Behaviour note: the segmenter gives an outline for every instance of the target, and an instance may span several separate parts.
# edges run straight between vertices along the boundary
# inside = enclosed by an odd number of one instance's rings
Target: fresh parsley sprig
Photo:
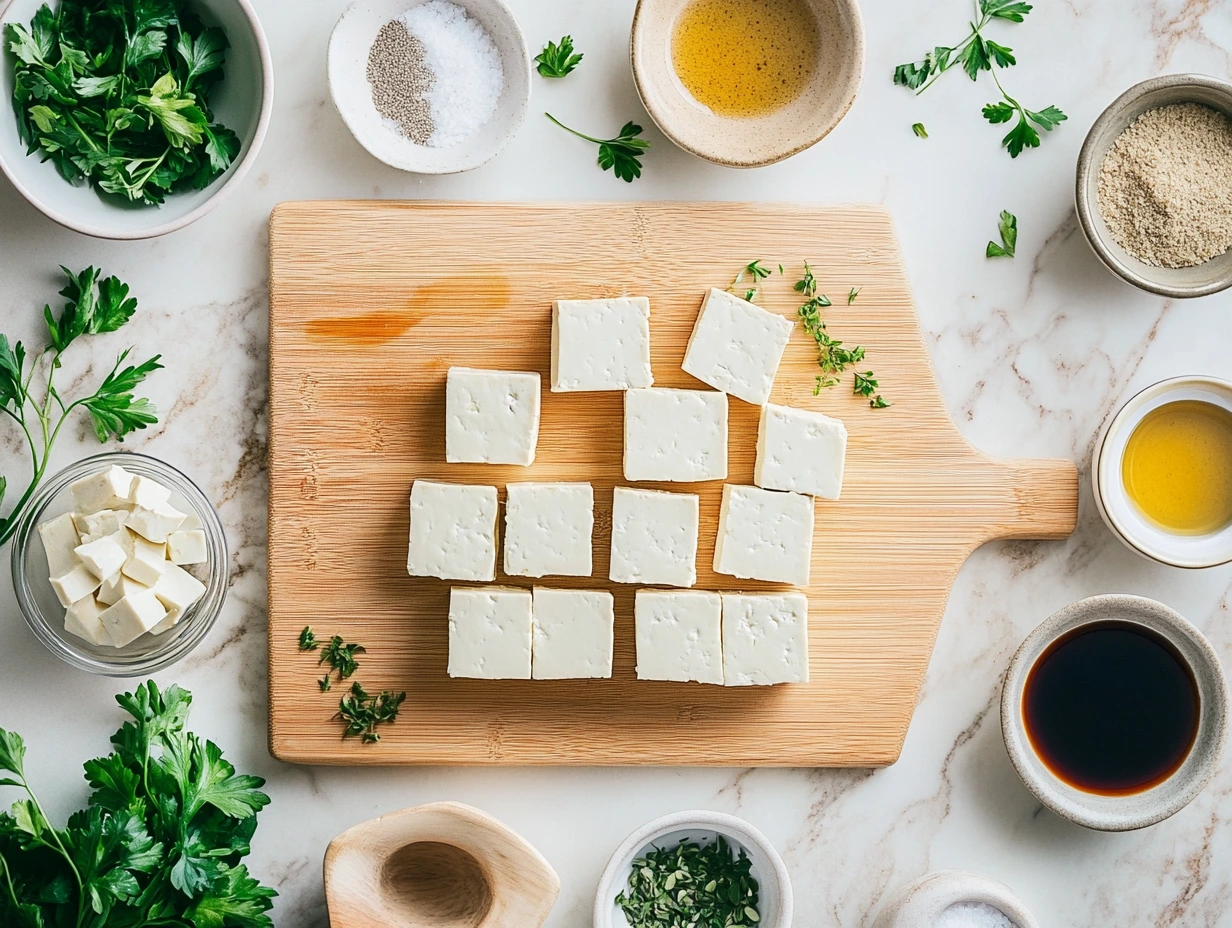
[[[595,138],[579,132],[563,124],[549,113],[544,115],[560,128],[582,139],[598,145],[598,164],[605,171],[611,169],[617,177],[629,183],[641,176],[642,168],[640,158],[650,147],[650,142],[637,137],[643,132],[642,127],[630,121],[623,126],[616,138],[604,140]]]
[[[742,848],[737,856],[721,834],[714,842],[705,844],[684,840],[674,847],[653,848],[633,862],[627,885],[615,898],[631,928],[737,928],[760,923],[758,882],[751,874],[751,862]]]
[[[101,442],[124,437],[157,422],[156,407],[146,399],[134,397],[133,391],[150,373],[161,368],[159,354],[138,365],[123,366],[131,350],[122,351],[113,369],[93,393],[70,402],[55,385],[55,377],[62,365],[62,356],[79,337],[115,332],[127,323],[137,309],[137,300],[129,296],[129,287],[114,277],[100,278],[102,273],[91,266],[76,274],[62,267],[69,283],[59,292],[66,302],[57,316],[48,304],[43,311],[48,330],[48,344],[30,358],[23,344],[0,334],[0,413],[15,421],[30,448],[32,475],[30,483],[7,517],[0,518],[0,545],[13,535],[29,500],[45,474],[53,445],[73,412],[81,407],[90,414],[96,437]],[[8,482],[0,475],[0,504],[4,498]],[[33,381],[45,369],[45,379],[40,392]]]
[[[574,70],[583,59],[584,55],[580,53],[574,53],[573,41],[570,35],[564,35],[559,44],[549,41],[541,52],[533,59],[537,64],[537,70],[540,75],[546,78],[557,79],[563,78]]]
[[[936,46],[919,61],[900,64],[894,69],[893,82],[922,94],[946,71],[956,65],[960,66],[972,81],[976,81],[981,71],[990,71],[1002,99],[983,107],[983,115],[992,124],[1006,123],[1017,117],[1017,122],[1001,141],[1011,157],[1015,158],[1026,148],[1038,147],[1040,143],[1039,129],[1047,133],[1068,118],[1058,107],[1048,106],[1039,111],[1029,110],[1004,90],[995,70],[1014,66],[1017,62],[1012,49],[1002,45],[985,36],[983,30],[995,20],[1021,24],[1033,6],[1021,0],[977,0],[975,21],[970,24],[970,32],[956,47]],[[912,127],[921,138],[928,136],[919,123]]]
[[[1017,217],[1004,209],[1000,213],[998,227],[1001,240],[1001,245],[989,240],[986,247],[986,258],[1001,257],[1014,257],[1016,249],[1017,229]]]

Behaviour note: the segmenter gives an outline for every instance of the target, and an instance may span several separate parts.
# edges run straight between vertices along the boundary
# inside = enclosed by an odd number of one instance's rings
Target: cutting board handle
[[[1000,524],[991,525],[988,540],[1007,539],[1060,540],[1068,537],[1074,532],[1077,522],[1079,487],[1077,466],[1072,461],[1060,459],[1017,459],[997,461],[1005,485],[1010,491],[1005,514]]]

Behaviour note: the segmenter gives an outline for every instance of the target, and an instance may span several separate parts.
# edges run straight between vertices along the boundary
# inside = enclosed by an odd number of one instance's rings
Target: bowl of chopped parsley
[[[204,216],[241,182],[262,144],[272,109],[273,76],[270,51],[250,0],[7,0],[0,0],[0,97],[7,112],[0,114],[0,169],[31,204],[62,226],[96,237],[123,240],[150,238],[178,230]]]
[[[735,816],[703,809],[666,815],[639,828],[618,847],[601,876],[594,906],[594,928],[791,928],[793,899],[789,876],[779,853],[760,831]]]

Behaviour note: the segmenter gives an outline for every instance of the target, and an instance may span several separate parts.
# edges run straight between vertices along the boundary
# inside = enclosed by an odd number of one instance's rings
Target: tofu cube
[[[808,626],[808,604],[806,596],[800,593],[753,595],[723,593],[723,627],[724,681],[727,686],[768,685],[787,683],[805,683],[809,681]]]
[[[118,572],[104,580],[96,594],[97,600],[105,606],[113,605],[130,593],[139,592],[150,588],[126,576],[122,572]]]
[[[66,612],[64,627],[66,632],[97,646],[109,646],[112,642],[100,619],[104,607],[92,596],[86,596],[69,606]]]
[[[148,587],[154,587],[169,562],[166,558],[166,544],[149,541],[139,536],[133,536],[133,551],[121,569],[126,576]]]
[[[155,595],[167,610],[176,610],[183,612],[200,599],[206,590],[205,585],[191,574],[173,563],[168,563],[152,589]]]
[[[625,479],[631,481],[670,481],[683,482],[727,479],[728,400],[723,392],[657,388],[628,390],[625,394],[624,413],[624,447],[623,470]]]
[[[722,601],[718,593],[696,591],[638,590],[635,597],[636,669],[638,679],[715,684],[724,684],[723,651],[721,635]]]
[[[743,579],[752,579],[808,586],[814,530],[814,498],[799,494],[764,490],[755,487],[726,485],[722,497],[713,566],[714,571]]]
[[[168,555],[173,564],[182,565],[205,563],[208,556],[205,532],[200,529],[185,530],[182,528],[169,534],[167,538]]]
[[[125,646],[156,627],[165,619],[167,612],[151,589],[128,595],[102,612],[99,617],[113,645],[118,648]]]
[[[511,679],[530,679],[532,667],[532,593],[526,590],[493,586],[477,588],[453,588],[450,595],[448,675],[453,678]]]
[[[163,620],[157,625],[150,629],[149,634],[157,636],[163,634],[178,625],[180,620],[183,616],[185,610],[170,609],[167,613]]]
[[[151,542],[165,543],[169,535],[178,529],[185,519],[185,514],[165,502],[151,509],[140,507],[134,508],[126,523],[127,528]]]
[[[124,526],[130,514],[129,510],[111,510],[107,509],[94,513],[77,513],[73,515],[74,523],[78,532],[84,540],[86,536],[95,539],[116,533]]]
[[[151,478],[141,475],[134,475],[128,498],[134,507],[151,510],[156,509],[170,501],[171,490]]]
[[[623,390],[651,386],[653,382],[650,355],[650,303],[644,296],[608,299],[556,301],[553,306],[551,345],[551,392]]]
[[[185,514],[185,519],[176,531],[188,531],[202,529],[202,523],[198,514],[190,507]]]
[[[66,608],[90,595],[100,587],[101,580],[97,577],[83,564],[78,562],[67,572],[57,577],[51,577],[50,583],[60,602]]]
[[[696,583],[696,558],[699,518],[699,499],[698,495],[615,487],[613,500],[610,580],[623,583],[658,584],[686,587]]]
[[[413,483],[410,499],[410,526],[407,571],[412,576],[428,576],[446,579],[489,581],[494,579],[496,558],[496,525],[498,510],[498,492],[494,486],[458,485],[417,480]]]
[[[682,367],[684,371],[711,386],[752,404],[761,405],[768,402],[777,370],[794,326],[794,322],[725,291],[711,288],[691,333]]]
[[[762,407],[759,426],[754,482],[764,489],[792,491],[833,500],[840,498],[844,472],[847,432],[843,422],[816,412],[768,404]]]
[[[81,545],[75,549],[76,555],[91,573],[101,581],[114,574],[118,573],[128,559],[128,554],[116,537],[109,535]]]
[[[589,577],[592,573],[592,545],[594,497],[590,483],[509,483],[506,488],[507,497],[505,513],[504,570],[507,575],[537,577],[552,575]]]
[[[105,509],[124,509],[130,507],[129,497],[134,475],[118,466],[114,465],[102,471],[82,478],[70,484],[70,491],[79,513],[95,513]]]
[[[539,373],[518,372],[451,367],[447,375],[446,398],[446,460],[450,463],[474,463],[528,465],[534,462],[540,421],[541,386]]]
[[[533,643],[532,676],[536,680],[590,678],[610,678],[612,674],[614,625],[614,598],[609,592],[550,589],[535,586],[533,593]]]
[[[53,577],[65,575],[80,561],[74,551],[81,543],[73,516],[67,513],[39,525],[38,530],[48,560],[49,576]]]

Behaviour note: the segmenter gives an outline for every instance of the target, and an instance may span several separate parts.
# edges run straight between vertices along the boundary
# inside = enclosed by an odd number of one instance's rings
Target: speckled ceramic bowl
[[[1129,595],[1101,595],[1079,601],[1050,616],[1028,636],[1013,657],[1002,686],[1001,717],[1003,736],[1011,761],[1026,786],[1048,808],[1075,824],[1103,831],[1127,831],[1153,825],[1176,813],[1196,797],[1216,771],[1226,735],[1228,694],[1226,678],[1217,655],[1202,633],[1171,608],[1150,599]],[[1056,778],[1035,752],[1026,733],[1022,707],[1025,684],[1031,668],[1052,643],[1065,634],[1085,625],[1108,621],[1129,622],[1149,629],[1172,644],[1190,669],[1198,688],[1200,710],[1197,738],[1182,766],[1163,783],[1139,793],[1121,796],[1098,795],[1079,790]]]
[[[875,921],[873,928],[933,928],[944,911],[951,906],[964,903],[984,903],[998,909],[1020,928],[1039,928],[1039,923],[1008,887],[999,882],[972,872],[955,870],[947,870],[930,873],[896,891],[888,900]]]
[[[1209,76],[1196,74],[1176,74],[1152,78],[1133,86],[1110,104],[1091,127],[1078,157],[1075,196],[1076,212],[1085,237],[1101,261],[1115,274],[1138,288],[1172,298],[1188,298],[1208,295],[1232,287],[1232,250],[1192,268],[1166,268],[1149,265],[1131,256],[1112,237],[1098,208],[1098,177],[1106,154],[1120,135],[1138,116],[1151,109],[1178,103],[1200,103],[1232,116],[1232,84]]]
[[[726,166],[747,168],[773,164],[811,147],[827,135],[848,112],[860,88],[864,65],[864,29],[859,7],[855,0],[808,0],[818,22],[823,52],[810,83],[796,100],[776,112],[764,116],[740,119],[718,116],[690,95],[675,73],[671,60],[671,39],[676,20],[690,0],[639,0],[634,16],[631,39],[631,61],[636,86],[647,111],[661,131],[679,147],[702,158]]]

